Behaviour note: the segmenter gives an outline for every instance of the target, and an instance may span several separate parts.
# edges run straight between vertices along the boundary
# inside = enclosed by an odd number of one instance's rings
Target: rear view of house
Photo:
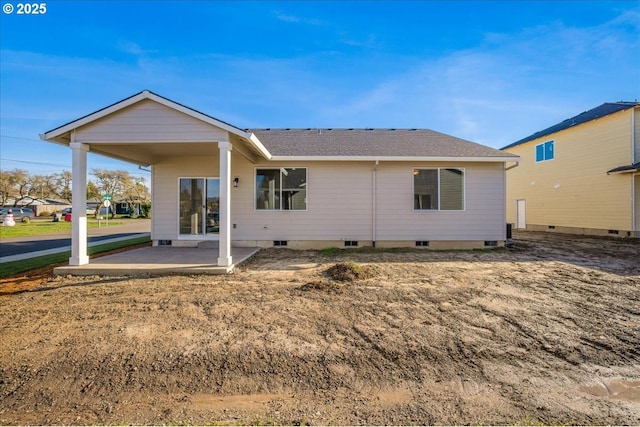
[[[640,103],[635,102],[606,103],[511,144],[501,149],[520,156],[521,160],[520,166],[507,172],[507,219],[521,229],[550,231],[570,233],[640,237]]]
[[[85,205],[84,184],[86,180],[86,155],[88,151],[152,168],[152,240],[156,246],[194,246],[207,241],[219,242],[218,266],[232,266],[231,246],[311,248],[369,246],[413,246],[435,248],[473,248],[501,245],[506,238],[505,197],[505,169],[518,161],[517,156],[427,129],[241,129],[148,91],[144,91],[41,135],[42,139],[71,147],[73,162],[74,208]],[[74,222],[71,265],[87,264],[85,218]]]

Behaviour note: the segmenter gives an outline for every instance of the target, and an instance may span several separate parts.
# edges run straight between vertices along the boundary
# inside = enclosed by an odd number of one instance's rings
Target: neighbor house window
[[[306,210],[307,206],[307,172],[306,168],[266,168],[264,169],[256,169],[256,177],[255,182],[256,186],[255,205],[256,210]]]
[[[435,168],[431,169],[413,169],[414,181],[414,210],[464,210],[464,170],[455,168]]]
[[[554,159],[554,140],[548,141],[544,143],[536,145],[535,150],[536,148],[536,162],[540,162]]]

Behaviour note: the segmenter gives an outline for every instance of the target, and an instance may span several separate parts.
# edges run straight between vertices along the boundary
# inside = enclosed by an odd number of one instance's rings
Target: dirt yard
[[[233,274],[225,276],[178,276],[147,278],[110,278],[106,277],[4,280],[0,286],[0,424],[260,424],[640,424],[640,241],[526,233],[516,235],[515,248],[486,251],[341,251],[334,255],[311,251],[265,250]]]

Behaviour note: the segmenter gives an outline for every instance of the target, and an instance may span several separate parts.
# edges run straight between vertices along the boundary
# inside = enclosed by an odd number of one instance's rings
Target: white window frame
[[[554,160],[555,158],[555,140],[552,139],[539,144],[536,144],[534,152],[534,156],[535,160],[536,163],[540,163]],[[552,149],[553,157],[551,158],[546,158],[546,151],[545,147],[547,144],[551,144],[553,148]],[[538,161],[537,155],[538,147],[543,147],[542,149],[543,159],[539,160]]]
[[[269,166],[267,167],[254,167],[253,182],[253,206],[254,212],[306,212],[309,208],[309,168],[305,166],[298,167],[296,166]],[[282,169],[305,169],[306,184],[305,189],[306,193],[305,200],[305,209],[283,209],[282,199],[283,183],[282,175],[280,175],[280,185],[278,190],[280,194],[280,209],[257,209],[257,192],[256,183],[258,170],[277,170],[281,172]]]
[[[467,194],[466,189],[466,168],[460,167],[422,167],[418,166],[416,167],[412,167],[411,171],[412,183],[412,198],[411,202],[413,207],[413,212],[461,212],[466,211],[466,198]],[[415,207],[415,176],[414,172],[417,170],[436,170],[437,172],[438,205],[438,209],[419,209]],[[462,171],[462,189],[463,193],[462,202],[462,209],[441,209],[441,195],[440,170],[453,169]]]
[[[214,241],[219,241],[219,233],[187,234],[182,234],[180,231],[180,217],[178,212],[177,219],[177,226],[176,235],[175,239],[179,241],[183,240],[186,241],[192,240],[201,241],[209,240]],[[178,176],[177,181],[177,199],[176,206],[178,206],[178,211],[180,208],[180,181],[183,179],[203,179],[205,183],[205,191],[206,189],[206,181],[216,179],[220,181],[222,179],[218,176]],[[204,196],[206,201],[206,190]]]

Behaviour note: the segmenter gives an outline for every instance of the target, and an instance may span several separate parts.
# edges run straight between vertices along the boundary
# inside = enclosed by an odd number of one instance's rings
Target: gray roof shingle
[[[513,155],[469,141],[427,129],[248,129],[245,131],[254,133],[273,156],[310,157],[395,157],[509,157]]]

